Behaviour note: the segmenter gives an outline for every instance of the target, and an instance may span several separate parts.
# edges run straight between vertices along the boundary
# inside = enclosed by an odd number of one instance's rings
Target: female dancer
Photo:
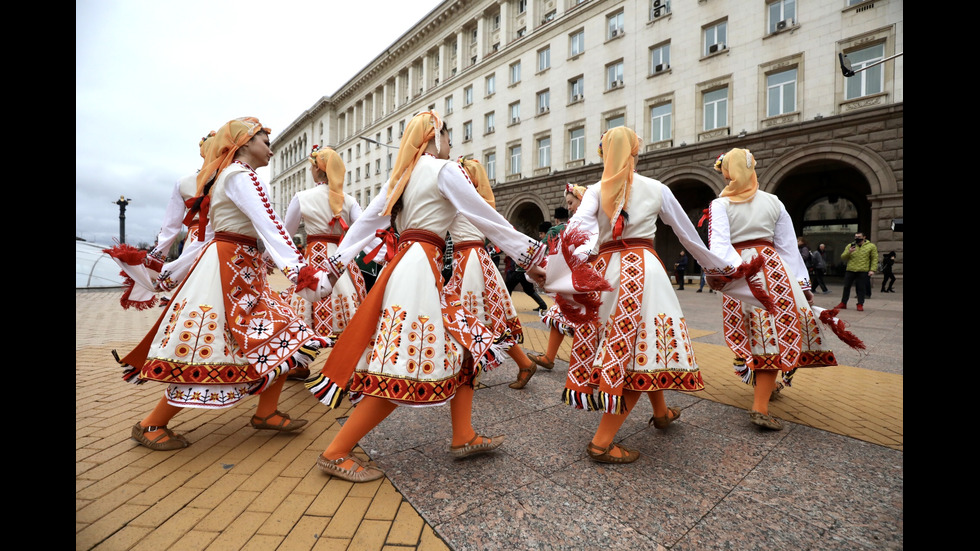
[[[574,325],[563,315],[560,306],[555,302],[541,317],[542,321],[550,328],[548,346],[545,354],[533,354],[527,355],[535,364],[549,370],[554,369],[554,360],[565,336],[574,337]],[[568,183],[565,190],[565,203],[570,216],[574,216],[586,191],[585,187]],[[549,254],[557,254],[560,233],[564,230],[566,224],[560,224],[551,228],[547,234]],[[518,382],[511,384],[512,388],[522,388],[533,375],[533,369],[524,380],[519,373]]]
[[[190,443],[166,426],[183,407],[222,408],[233,406],[249,394],[260,394],[258,407],[250,425],[255,429],[293,431],[304,427],[306,420],[294,420],[277,410],[278,399],[288,370],[298,364],[307,364],[328,341],[315,335],[267,285],[265,266],[256,247],[256,238],[261,237],[270,256],[289,278],[302,281],[306,295],[315,300],[324,289],[317,284],[323,274],[307,267],[269,204],[269,195],[253,170],[267,165],[272,156],[268,131],[253,117],[231,120],[219,129],[199,175],[196,205],[201,207],[200,216],[210,221],[216,235],[203,251],[154,327],[133,351],[120,361],[125,368],[124,379],[135,384],[150,380],[168,383],[165,395],[148,415],[132,428],[132,439],[153,450],[168,450],[186,447]]]
[[[310,266],[325,269],[329,257],[335,253],[347,229],[361,216],[361,208],[353,197],[343,191],[344,177],[347,170],[340,156],[334,149],[315,146],[309,158],[311,172],[317,187],[296,193],[288,206],[285,218],[285,225],[288,235],[294,235],[298,229],[301,221],[305,222],[307,234],[306,259]],[[334,286],[331,295],[311,304],[295,294],[289,302],[293,308],[318,335],[329,336],[334,341],[348,324],[356,309],[366,296],[365,282],[357,265],[352,261],[347,270]],[[310,374],[308,366],[299,366],[289,374],[289,379],[306,379]]]
[[[735,276],[735,269],[706,250],[691,222],[666,185],[633,172],[641,141],[632,129],[617,126],[603,134],[599,153],[604,165],[601,181],[589,187],[562,238],[563,255],[582,232],[594,237],[576,250],[577,261],[568,262],[573,270],[597,270],[607,282],[598,309],[598,323],[576,325],[570,370],[562,400],[572,406],[605,411],[586,451],[594,461],[606,463],[628,463],[637,460],[639,453],[613,441],[616,434],[642,393],[648,394],[654,414],[649,423],[662,430],[680,417],[681,409],[667,407],[662,390],[698,391],[704,387],[681,308],[663,264],[652,246],[658,217],[672,228],[683,246],[712,273]],[[593,247],[597,231],[598,257],[591,266],[583,259]],[[599,387],[598,404],[592,395],[592,387]]]
[[[157,302],[155,293],[173,290],[186,276],[199,253],[213,236],[213,230],[206,219],[201,223],[197,212],[189,214],[188,202],[195,196],[197,189],[197,172],[177,180],[165,213],[164,220],[155,247],[148,253],[125,244],[120,244],[104,251],[111,256],[125,273],[124,292],[120,302],[124,310],[134,306],[138,311],[153,307]],[[183,248],[178,259],[165,264],[169,250],[185,225],[188,229]],[[206,158],[216,132],[212,131],[199,142],[199,148],[202,159]]]
[[[735,370],[746,383],[754,385],[754,396],[750,418],[753,424],[769,430],[781,430],[781,423],[768,413],[768,404],[777,389],[777,375],[783,373],[783,381],[788,387],[796,368],[837,365],[834,353],[828,348],[816,314],[811,307],[813,301],[807,269],[798,251],[796,234],[791,220],[780,200],[775,196],[758,189],[755,159],[748,150],[735,148],[716,160],[715,169],[723,174],[726,186],[709,207],[709,242],[711,251],[737,265],[758,258],[764,259],[761,278],[754,278],[773,298],[778,311],[771,313],[748,304],[725,293],[722,313],[727,344],[736,355]],[[716,277],[708,276],[709,285],[717,289]]]
[[[477,434],[471,424],[473,392],[479,364],[493,341],[489,330],[462,306],[458,297],[443,293],[441,273],[443,238],[458,211],[507,254],[516,259],[533,276],[541,278],[545,273],[540,266],[546,251],[538,241],[519,233],[482,198],[457,163],[448,161],[450,145],[447,128],[436,112],[424,112],[412,118],[405,130],[386,193],[377,196],[353,225],[329,265],[334,279],[377,232],[395,226],[400,233],[397,245],[391,233],[386,236],[387,249],[393,256],[328,357],[321,374],[305,383],[320,401],[333,408],[342,400],[349,379],[351,399],[357,406],[346,423],[316,462],[325,473],[357,483],[383,477],[382,470],[364,465],[350,453],[359,440],[400,405],[421,406],[450,403],[453,435],[449,453],[458,458],[491,451],[503,443],[503,436],[484,437]]]
[[[446,286],[446,292],[460,297],[464,308],[471,312],[494,334],[494,345],[484,357],[488,368],[499,364],[499,351],[506,349],[507,354],[517,363],[520,373],[533,372],[534,364],[519,345],[523,342],[523,329],[505,283],[485,246],[485,238],[478,228],[462,215],[457,215],[452,221],[449,230],[453,243],[453,274]],[[474,159],[464,160],[458,161],[475,188],[491,207],[495,209],[495,200],[484,167]],[[511,388],[523,388],[523,384],[511,383]]]

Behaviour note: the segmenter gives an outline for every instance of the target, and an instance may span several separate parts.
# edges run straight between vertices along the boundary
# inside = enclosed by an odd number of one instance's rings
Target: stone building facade
[[[601,133],[620,124],[635,129],[644,142],[637,170],[670,186],[695,223],[723,183],[711,167],[716,156],[735,146],[751,149],[757,158],[760,187],[781,197],[798,229],[813,246],[822,241],[836,258],[856,231],[866,232],[882,252],[897,251],[896,273],[903,271],[902,232],[892,230],[892,220],[903,218],[903,3],[896,0],[757,0],[445,0],[331,96],[322,97],[275,138],[272,168],[274,201],[282,214],[292,195],[313,185],[305,159],[314,143],[335,148],[347,164],[346,190],[364,205],[382,192],[405,124],[415,113],[435,108],[452,128],[453,156],[468,155],[483,162],[492,176],[498,211],[531,236],[562,202],[564,183],[594,184],[602,171],[596,150]],[[676,258],[680,245],[669,230],[658,234],[656,248],[663,259]],[[845,78],[837,56],[845,53],[854,70],[869,67]]]

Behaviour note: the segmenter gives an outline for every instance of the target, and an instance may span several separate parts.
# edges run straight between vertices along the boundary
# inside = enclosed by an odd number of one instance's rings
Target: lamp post
[[[132,200],[124,197],[126,196],[121,195],[118,201],[114,202],[119,206],[120,212],[119,216],[120,238],[120,243],[125,243],[125,211],[126,207]]]
[[[370,138],[363,136],[359,136],[359,138],[371,143],[390,149],[396,150],[400,149],[396,146],[393,146],[382,143]],[[386,163],[386,181],[390,179],[391,166],[390,163]]]

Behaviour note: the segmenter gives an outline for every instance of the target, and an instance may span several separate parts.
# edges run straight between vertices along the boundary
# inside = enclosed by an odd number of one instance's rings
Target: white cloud
[[[201,167],[197,144],[205,133],[236,117],[255,116],[273,130],[273,136],[326,94],[330,95],[440,3],[435,0],[416,2],[373,0],[366,2],[337,2],[230,0],[176,0],[164,3],[82,0],[76,3],[76,237],[107,244],[119,236],[119,207],[114,204],[122,194],[132,200],[126,211],[126,239],[128,243],[153,242],[175,181]]]

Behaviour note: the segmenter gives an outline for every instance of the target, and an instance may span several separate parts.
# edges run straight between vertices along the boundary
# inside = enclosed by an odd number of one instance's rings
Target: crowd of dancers
[[[165,382],[164,397],[132,430],[132,439],[153,450],[175,450],[191,444],[167,425],[184,408],[227,408],[256,393],[259,402],[250,423],[255,430],[300,431],[307,423],[277,409],[285,380],[299,378],[319,402],[332,409],[346,399],[355,405],[347,421],[315,461],[323,473],[354,482],[375,480],[385,473],[352,453],[359,441],[399,406],[449,405],[452,431],[447,451],[457,459],[490,452],[504,443],[504,435],[484,436],[473,427],[473,391],[482,374],[512,358],[518,369],[513,389],[524,389],[538,367],[552,369],[562,340],[572,338],[568,377],[560,400],[574,407],[602,412],[596,432],[584,448],[591,460],[606,463],[632,463],[640,454],[614,441],[618,430],[644,393],[654,409],[649,424],[665,431],[682,413],[666,403],[663,390],[698,391],[704,387],[684,315],[654,241],[658,220],[670,226],[684,248],[704,268],[709,286],[723,293],[724,338],[735,355],[735,371],[755,389],[750,421],[763,429],[780,430],[781,422],[769,414],[768,403],[799,368],[837,365],[826,336],[828,329],[854,347],[862,344],[829,312],[814,307],[806,268],[798,253],[793,225],[779,198],[758,189],[754,156],[746,149],[732,149],[714,163],[726,185],[708,209],[709,243],[706,247],[669,187],[635,171],[641,139],[629,127],[610,128],[601,138],[602,178],[590,186],[567,185],[564,196],[570,220],[550,228],[544,240],[523,235],[498,213],[484,166],[472,159],[451,159],[448,128],[436,111],[415,115],[406,127],[385,191],[363,207],[343,189],[346,170],[341,156],[331,148],[314,146],[308,160],[315,187],[295,194],[282,220],[274,210],[265,184],[254,172],[271,160],[270,130],[253,117],[231,120],[201,140],[202,169],[177,182],[156,247],[148,253],[122,244],[108,250],[128,277],[122,306],[153,307],[157,293],[172,292],[158,320],[137,347],[118,360],[129,383]],[[529,281],[555,296],[555,304],[540,315],[551,331],[544,354],[526,354],[522,348],[523,329],[504,279],[490,253],[499,249]],[[384,265],[369,292],[356,260]],[[266,277],[273,265],[292,283],[286,291],[273,291]],[[166,264],[166,256],[183,225],[189,229],[180,257]],[[452,276],[445,280],[442,271],[446,235],[452,237]],[[308,235],[303,253],[292,240],[302,222]],[[320,370],[309,369],[317,353],[330,349]]]

